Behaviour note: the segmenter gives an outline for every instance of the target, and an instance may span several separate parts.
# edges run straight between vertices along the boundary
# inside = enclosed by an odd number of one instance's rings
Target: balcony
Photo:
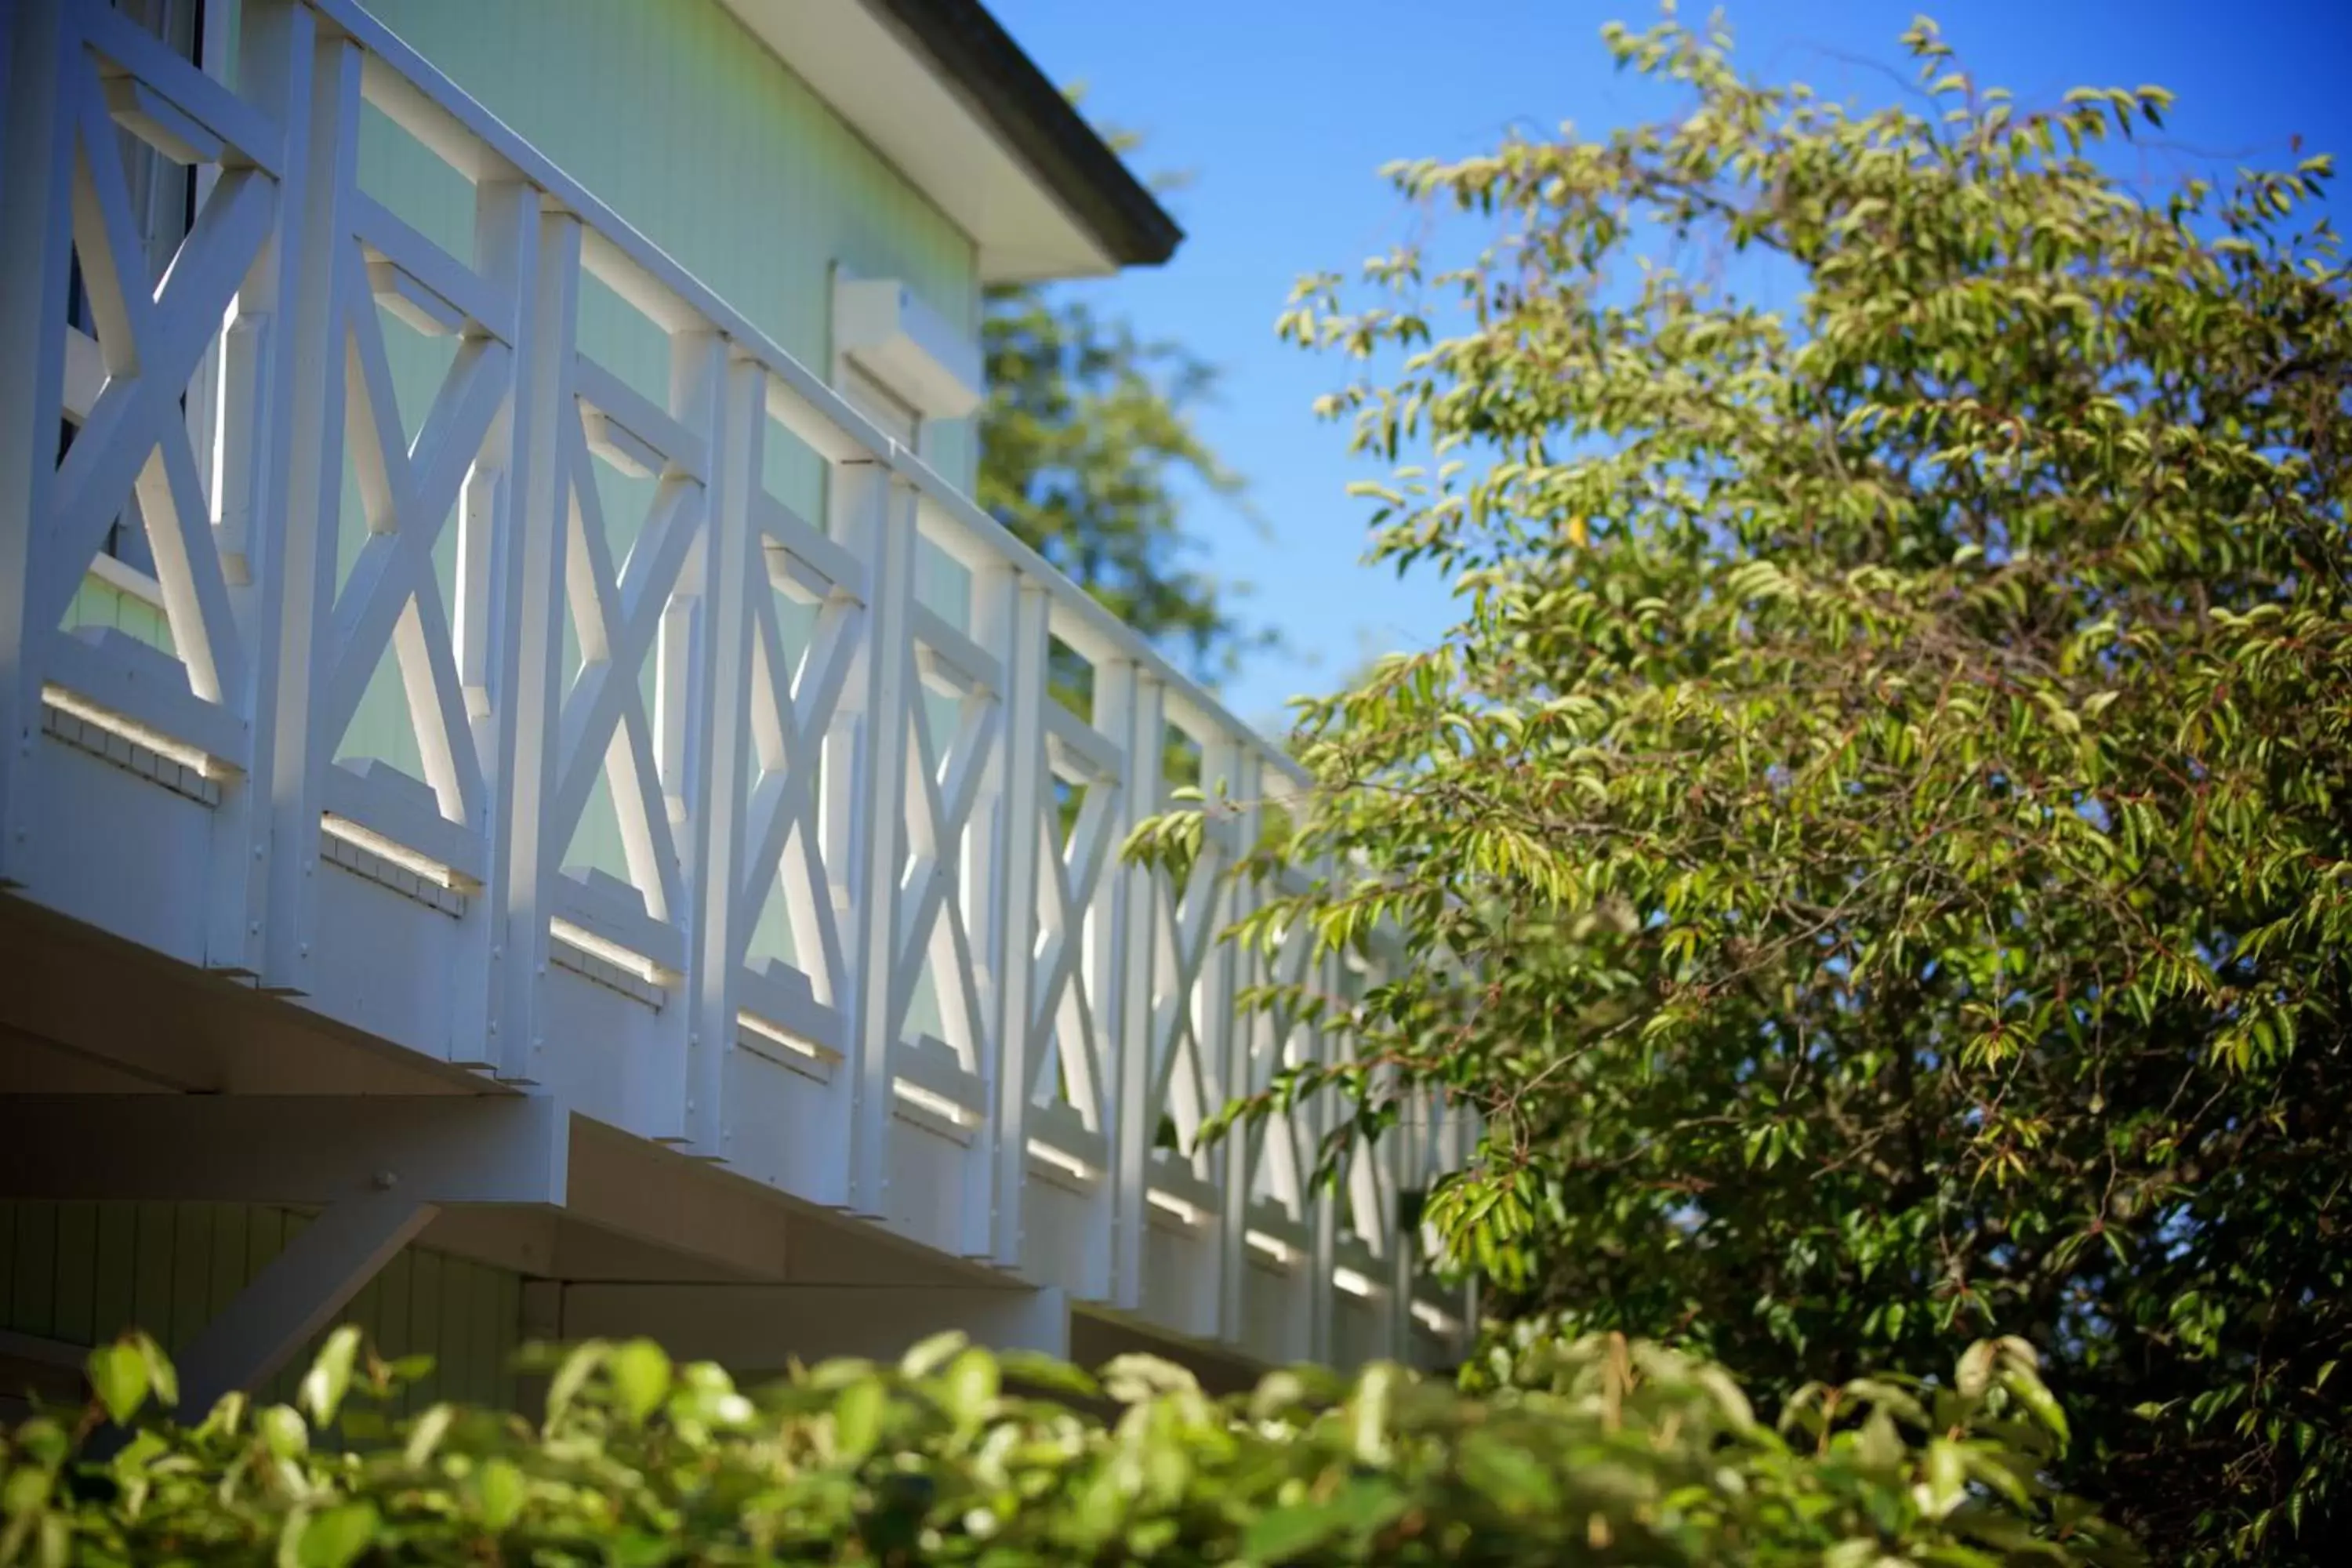
[[[0,248],[0,850],[22,1032],[233,1098],[382,1096],[527,1101],[566,1131],[546,1182],[444,1198],[597,1215],[583,1186],[584,1139],[667,1173],[679,1212],[645,1226],[686,1251],[704,1207],[734,1228],[815,1224],[1254,1361],[1452,1356],[1465,1305],[1425,1279],[1399,1201],[1460,1157],[1467,1122],[1433,1101],[1400,1133],[1355,1151],[1336,1194],[1304,1184],[1329,1107],[1196,1150],[1205,1114],[1341,1042],[1236,1014],[1232,999],[1268,971],[1344,993],[1376,977],[1295,941],[1270,961],[1213,942],[1263,891],[1221,874],[1297,777],[1283,756],[350,0],[247,0],[231,90],[99,3],[26,0],[11,83]],[[1175,771],[1225,796],[1185,885],[1118,863],[1123,834],[1165,805]],[[162,265],[142,247],[125,171],[148,153],[193,180],[193,223]],[[378,117],[446,186],[436,212],[395,212],[362,177],[362,124]],[[205,1038],[208,1069],[174,1076],[163,1017]],[[81,1125],[54,1091],[36,1104],[55,1127]]]

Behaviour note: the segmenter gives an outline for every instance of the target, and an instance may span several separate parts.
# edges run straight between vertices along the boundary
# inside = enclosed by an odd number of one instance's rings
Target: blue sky
[[[1276,716],[1289,695],[1328,688],[1366,653],[1432,642],[1454,619],[1444,583],[1361,566],[1365,510],[1342,487],[1369,473],[1346,457],[1344,430],[1312,418],[1310,401],[1344,379],[1340,363],[1276,344],[1270,330],[1293,279],[1304,270],[1343,269],[1404,237],[1406,217],[1374,171],[1391,157],[1460,156],[1493,144],[1512,125],[1597,132],[1658,113],[1662,101],[1614,73],[1596,35],[1605,19],[1647,25],[1655,10],[1630,0],[992,0],[1005,26],[1058,81],[1086,83],[1088,114],[1149,137],[1139,166],[1190,171],[1195,182],[1170,201],[1190,237],[1171,265],[1089,287],[1152,335],[1178,338],[1224,373],[1221,399],[1200,421],[1215,446],[1249,480],[1265,534],[1215,502],[1193,505],[1187,521],[1212,571],[1255,586],[1245,610],[1285,634],[1286,651],[1253,659],[1224,689],[1232,707],[1252,719]],[[2227,5],[2172,0],[1979,0],[1937,7],[1925,0],[1730,0],[1725,9],[1748,67],[1843,96],[1881,102],[1911,70],[1895,40],[1918,10],[1933,15],[1980,83],[2010,87],[2025,104],[2053,101],[2071,86],[2160,84],[2179,95],[2156,174],[2194,160],[2282,162],[2295,133],[2352,174],[2352,0],[2244,0]]]

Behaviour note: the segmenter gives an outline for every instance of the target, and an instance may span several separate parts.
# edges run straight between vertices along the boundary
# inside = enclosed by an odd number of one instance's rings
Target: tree
[[[1592,139],[1512,140],[1489,155],[1391,171],[1404,195],[1476,226],[1484,248],[1445,272],[1409,247],[1303,285],[1283,331],[1363,367],[1326,405],[1393,475],[1370,486],[1383,559],[1452,573],[1473,605],[1449,639],[1307,710],[1305,757],[1321,786],[1293,851],[1348,869],[1235,934],[1261,941],[1304,919],[1332,944],[1391,924],[1418,959],[1339,1021],[1359,1035],[1360,1067],[1294,1071],[1279,1089],[1354,1094],[1353,1131],[1380,1131],[1401,1112],[1391,1084],[1442,1083],[1488,1118],[1476,1167],[1433,1194],[1426,1215],[1516,1310],[1691,1343],[1768,1390],[1874,1366],[1936,1368],[1966,1339],[2012,1332],[2040,1347],[2084,1436],[2063,1471],[2169,1560],[2326,1561],[2352,1530],[2352,292],[2327,226],[2305,216],[2329,161],[2140,195],[2098,162],[2102,143],[2162,125],[2163,91],[2084,89],[2034,110],[1973,81],[1926,22],[1906,36],[1922,86],[1896,107],[1853,110],[1736,72],[1727,37],[1667,21],[1604,33],[1618,60],[1688,98],[1674,118]],[[1137,846],[1181,860],[1197,817],[1172,817]]]
[[[985,510],[1144,637],[1167,647],[1202,679],[1213,680],[1266,637],[1244,625],[1232,609],[1235,588],[1186,564],[1181,489],[1189,484],[1204,496],[1239,505],[1244,486],[1194,429],[1190,412],[1213,390],[1216,372],[1174,342],[1143,340],[1129,321],[1105,318],[1077,293],[1024,285],[994,288],[988,295],[982,326],[988,398],[982,414],[979,499]]]

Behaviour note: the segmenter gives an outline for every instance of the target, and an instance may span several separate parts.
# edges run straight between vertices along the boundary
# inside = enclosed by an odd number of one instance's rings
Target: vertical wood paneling
[[[173,1351],[181,1348],[182,1342],[172,1339],[173,1268],[176,1247],[176,1204],[157,1202],[138,1204],[132,1287],[132,1322],[151,1332]]]
[[[241,1205],[226,1205],[217,1206],[214,1218],[212,1259],[206,1316],[215,1315],[228,1305],[247,1279],[246,1261],[252,1212]]]
[[[176,1205],[172,1287],[172,1314],[166,1342],[184,1345],[193,1342],[211,1318],[211,1268],[213,1258],[215,1205],[191,1203]]]
[[[0,1200],[0,1329],[80,1344],[96,1344],[134,1326],[147,1329],[173,1350],[183,1349],[308,1220],[269,1207],[187,1203],[60,1202]],[[507,1405],[515,1392],[509,1366],[521,1342],[521,1277],[510,1271],[413,1247],[396,1255],[338,1319],[359,1325],[384,1357],[428,1352],[441,1363],[429,1396]],[[262,1393],[269,1400],[290,1399],[324,1335],[298,1353]],[[422,1406],[420,1400],[404,1400],[390,1407],[395,1416]]]
[[[25,1333],[46,1336],[53,1331],[54,1283],[56,1268],[56,1205],[44,1203],[24,1203],[16,1205],[11,1309],[12,1327]]]
[[[378,1352],[387,1359],[397,1359],[418,1350],[412,1337],[409,1297],[412,1254],[405,1250],[394,1256],[371,1286],[375,1297],[374,1333]],[[410,1402],[404,1391],[388,1408],[394,1415],[411,1414]]]
[[[478,1366],[472,1338],[473,1322],[469,1304],[476,1266],[467,1260],[453,1258],[443,1260],[441,1288],[436,1304],[438,1346],[444,1367],[442,1397],[470,1400],[476,1387]]]
[[[413,1251],[409,1274],[410,1338],[417,1351],[436,1356],[436,1364],[433,1373],[414,1386],[413,1398],[418,1407],[446,1395],[448,1385],[447,1350],[439,1338],[439,1309],[444,1259],[436,1253]]]
[[[96,1333],[96,1302],[99,1205],[93,1202],[68,1202],[57,1205],[56,1265],[52,1335],[76,1344],[93,1342]]]
[[[92,1265],[93,1289],[93,1331],[95,1338],[111,1338],[131,1324],[135,1317],[135,1265],[138,1227],[138,1205],[111,1200],[98,1205],[95,1254]]]

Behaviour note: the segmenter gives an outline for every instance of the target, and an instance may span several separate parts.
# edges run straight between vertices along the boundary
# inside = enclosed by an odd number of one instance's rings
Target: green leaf
[[[927,1337],[910,1348],[900,1360],[899,1368],[901,1373],[911,1380],[928,1376],[943,1365],[970,1342],[961,1331],[948,1331]]]
[[[632,1421],[643,1421],[656,1410],[667,1396],[672,1380],[672,1364],[667,1353],[655,1342],[640,1338],[621,1344],[611,1352],[609,1366],[614,1386],[622,1409]]]
[[[974,1347],[963,1350],[949,1364],[940,1377],[942,1403],[951,1417],[962,1426],[973,1426],[984,1419],[999,1391],[999,1370],[994,1357],[985,1350]]]
[[[550,1381],[547,1395],[545,1418],[550,1428],[557,1425],[571,1407],[595,1372],[604,1365],[611,1348],[605,1342],[591,1341],[575,1347],[564,1356]]]
[[[412,1426],[404,1451],[404,1461],[411,1467],[421,1467],[428,1463],[446,1436],[457,1416],[457,1407],[446,1402],[435,1404],[417,1416]]]
[[[1024,1384],[1047,1393],[1059,1394],[1085,1401],[1100,1397],[1102,1390],[1097,1381],[1082,1369],[1049,1355],[1035,1352],[1014,1349],[999,1352],[998,1363],[1004,1380],[1016,1384]]]
[[[309,1451],[309,1430],[299,1411],[289,1405],[278,1405],[266,1407],[256,1415],[256,1429],[268,1453],[282,1460],[299,1458]]]
[[[887,1393],[878,1378],[868,1377],[844,1386],[834,1400],[834,1447],[843,1459],[853,1465],[864,1461],[879,1441]]]
[[[119,1425],[128,1424],[144,1404],[150,1392],[149,1363],[135,1344],[125,1339],[92,1350],[84,1365],[92,1388],[110,1418]]]
[[[479,1516],[484,1528],[493,1533],[504,1531],[520,1518],[528,1498],[528,1485],[521,1470],[507,1460],[495,1458],[484,1465],[478,1479]]]
[[[301,1568],[350,1568],[374,1542],[381,1520],[373,1502],[360,1500],[334,1507],[308,1518],[299,1530],[297,1552]]]
[[[300,1384],[298,1401],[320,1426],[331,1426],[348,1391],[362,1333],[357,1327],[346,1324],[332,1331]]]
[[[135,1331],[129,1339],[145,1363],[150,1389],[158,1402],[167,1406],[176,1406],[179,1400],[179,1389],[175,1368],[159,1344],[149,1334]]]
[[[1254,1518],[1242,1536],[1241,1557],[1253,1564],[1273,1564],[1287,1562],[1315,1551],[1336,1534],[1344,1522],[1330,1508],[1314,1503],[1271,1510]]]
[[[1972,1399],[1979,1398],[1989,1390],[1999,1348],[1993,1341],[1980,1341],[1971,1345],[1958,1361],[1955,1385],[1963,1396]]]
[[[44,1506],[49,1498],[56,1478],[50,1470],[20,1465],[9,1470],[0,1484],[0,1510],[12,1518],[36,1511]]]

